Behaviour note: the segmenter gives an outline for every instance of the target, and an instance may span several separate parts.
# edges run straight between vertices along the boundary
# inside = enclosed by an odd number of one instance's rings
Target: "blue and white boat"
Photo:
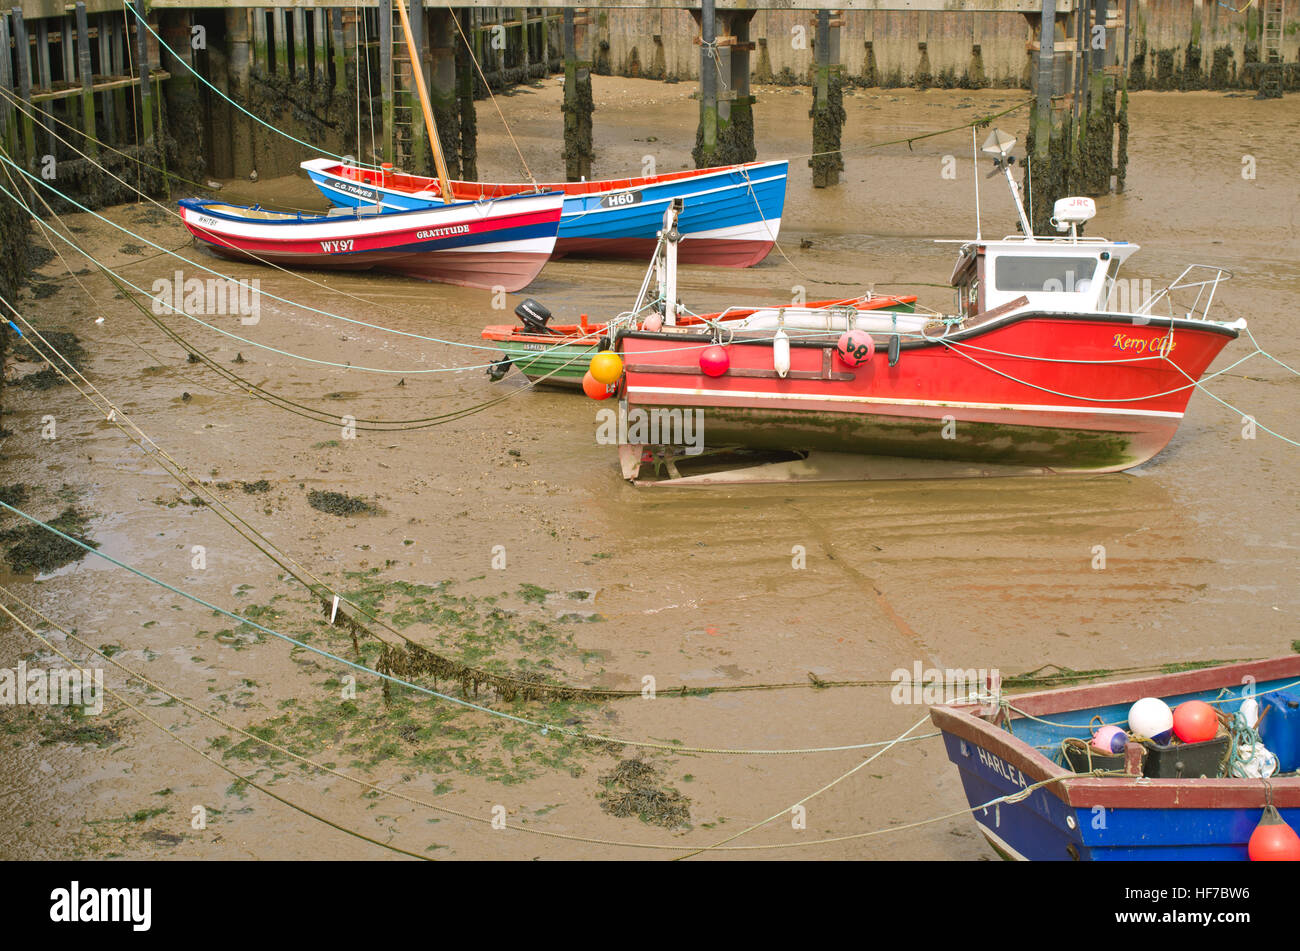
[[[931,707],[931,719],[942,732],[948,756],[957,767],[977,825],[993,847],[1006,858],[1034,860],[1247,860],[1250,839],[1269,801],[1293,830],[1300,830],[1300,774],[1296,773],[1297,739],[1300,734],[1300,654],[1286,657],[1090,686],[1071,687],[1003,698],[999,704],[952,703]],[[1061,747],[1066,739],[1090,738],[1095,718],[1124,728],[1130,705],[1142,697],[1157,697],[1173,707],[1186,700],[1202,700],[1231,716],[1251,697],[1267,712],[1259,719],[1259,736],[1279,757],[1281,771],[1265,779],[1196,774],[1167,779],[1141,775],[1151,754],[1134,741],[1104,775],[1072,771]]]
[[[456,200],[485,200],[539,190],[563,192],[565,197],[554,255],[649,259],[654,252],[666,208],[674,198],[684,199],[678,222],[681,238],[678,250],[679,263],[748,267],[763,261],[777,240],[784,206],[788,161],[772,161],[676,172],[638,178],[550,184],[503,184],[451,181]],[[397,210],[420,210],[441,204],[441,184],[438,179],[404,174],[390,168],[371,169],[320,158],[303,162],[301,166],[330,202],[342,207],[375,206]]]

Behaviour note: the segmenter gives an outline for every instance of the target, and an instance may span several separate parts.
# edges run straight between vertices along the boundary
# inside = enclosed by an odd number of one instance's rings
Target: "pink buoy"
[[[1094,749],[1104,754],[1117,754],[1123,752],[1127,744],[1127,735],[1123,729],[1113,725],[1099,727],[1092,737],[1091,744]]]
[[[868,333],[854,329],[843,333],[837,343],[837,351],[841,360],[850,367],[855,367],[871,360],[875,351],[875,344],[873,338]]]
[[[719,345],[714,345],[705,349],[700,355],[699,364],[703,373],[712,377],[719,377],[726,373],[729,368],[729,356],[725,348]]]
[[[661,314],[654,313],[647,317],[643,323],[642,329],[648,332],[657,332],[661,330],[663,325],[663,318]]]

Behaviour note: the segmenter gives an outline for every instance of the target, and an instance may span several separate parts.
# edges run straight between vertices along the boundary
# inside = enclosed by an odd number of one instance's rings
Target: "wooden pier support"
[[[273,35],[271,41],[274,47],[274,53],[275,73],[286,78],[289,74],[289,50],[291,45],[289,13],[285,8],[272,8]]]
[[[308,59],[309,61],[306,16],[306,11],[300,7],[292,10],[293,50],[293,71],[296,79],[301,82],[306,80],[308,73]]]
[[[319,89],[329,88],[329,34],[328,21],[330,10],[322,8],[311,10],[313,40],[312,55],[312,64],[314,81]]]
[[[93,85],[93,76],[87,10],[84,2],[77,2],[75,6],[75,16],[77,35],[78,71],[80,75],[82,88],[81,99],[83,131],[86,136],[84,150],[92,159],[97,159],[99,152],[97,129],[95,99],[92,89]]]
[[[334,82],[334,89],[336,93],[346,93],[349,88],[347,45],[345,40],[344,11],[338,8],[331,8],[329,12],[330,16],[330,26],[333,44]],[[351,48],[355,49],[355,26],[353,26]]]
[[[469,181],[477,180],[477,121],[474,97],[477,79],[476,70],[466,38],[472,35],[466,12],[453,10],[452,15],[456,20],[456,54],[454,59],[458,123],[460,178]]]
[[[382,162],[395,164],[396,158],[394,127],[395,112],[394,107],[393,44],[393,15],[392,0],[379,0],[379,25],[380,87],[382,131]]]
[[[813,171],[813,184],[816,189],[838,184],[840,171],[844,168],[841,146],[842,130],[846,117],[843,102],[841,67],[838,62],[838,33],[841,21],[831,16],[831,11],[821,9],[817,14],[814,47],[814,100],[810,115],[813,121],[813,154],[808,163]]]
[[[565,8],[563,21],[565,78],[563,111],[564,117],[564,152],[567,181],[587,180],[591,175],[593,153],[592,138],[592,114],[594,110],[591,83],[591,20],[586,16],[577,17],[573,9]],[[711,6],[712,0],[704,0]],[[584,56],[579,54],[580,45]]]
[[[1056,49],[1059,32],[1064,40],[1063,24],[1058,23],[1055,0],[1044,0],[1039,23],[1039,44],[1037,68],[1035,74],[1035,102],[1026,149],[1030,164],[1027,174],[1032,182],[1032,200],[1029,204],[1029,220],[1036,230],[1043,230],[1034,223],[1047,224],[1055,201],[1066,195],[1068,162],[1067,142],[1068,130],[1068,110],[1065,97],[1056,93],[1069,87],[1060,83],[1063,71],[1058,67]]]
[[[134,0],[136,35],[136,64],[139,71],[138,100],[140,104],[142,135],[142,144],[154,145],[156,141],[153,107],[153,93],[150,75],[149,36],[145,21],[147,14],[144,0]]]
[[[0,104],[0,130],[2,130],[4,148],[11,158],[17,156],[18,132],[18,109],[9,101],[8,97],[4,97]],[[10,56],[0,56],[0,83],[6,91],[11,91],[16,87],[12,72],[12,61]],[[0,13],[0,49],[7,50],[11,48],[10,15],[6,13]]]
[[[700,100],[700,113],[695,146],[692,155],[697,169],[716,165],[715,156],[718,150],[719,124],[718,82],[720,70],[717,41],[717,18],[714,0],[703,0],[698,14],[701,48],[699,94]]]
[[[112,59],[111,44],[112,32],[108,16],[103,15],[96,17],[96,24],[100,69],[103,75],[114,75],[111,66]],[[114,107],[115,101],[112,92],[104,92],[100,95],[105,137],[111,139],[116,135],[116,126],[117,122]]]
[[[32,117],[32,93],[30,51],[28,36],[21,7],[13,7],[12,12],[13,37],[16,53],[15,57],[18,76],[19,95],[24,104],[20,121],[24,146],[24,157],[29,168],[33,167],[36,160],[35,126]]]
[[[250,22],[255,27],[260,20],[265,34],[265,14],[259,9],[253,9],[251,19],[248,10],[230,9],[225,12],[226,25],[227,93],[237,101],[248,101],[251,89],[252,56],[255,47]],[[229,118],[226,127],[229,131],[229,166],[213,172],[222,172],[231,177],[247,177],[255,168],[255,159],[252,120],[238,110],[224,103],[223,114]]]

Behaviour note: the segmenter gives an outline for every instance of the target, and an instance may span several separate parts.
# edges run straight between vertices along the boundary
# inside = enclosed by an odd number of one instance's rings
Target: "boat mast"
[[[423,73],[423,67],[417,58],[417,53],[406,7],[406,0],[395,0],[412,64],[412,70],[421,104],[429,140],[432,147],[441,187],[441,196],[445,204],[455,201],[445,160],[442,152],[440,140],[432,112]]]

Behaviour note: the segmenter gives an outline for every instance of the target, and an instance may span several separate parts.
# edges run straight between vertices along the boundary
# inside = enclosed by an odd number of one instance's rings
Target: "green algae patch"
[[[342,517],[379,514],[379,508],[363,499],[350,496],[339,492],[313,490],[309,492],[307,501],[310,506],[325,513]]]
[[[27,524],[0,533],[0,543],[11,543],[5,553],[5,559],[12,571],[18,574],[47,573],[80,560],[87,553],[85,548],[50,532],[42,526]],[[98,548],[98,544],[87,536],[89,516],[70,505],[58,516],[49,522],[50,526],[93,548]]]

